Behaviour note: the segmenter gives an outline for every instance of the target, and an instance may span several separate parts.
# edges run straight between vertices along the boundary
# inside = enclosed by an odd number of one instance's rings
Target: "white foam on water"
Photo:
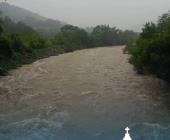
[[[142,123],[138,123],[133,125],[131,125],[131,127],[134,132],[132,133],[136,136],[134,136],[135,140],[169,140],[170,138],[170,125],[166,126],[164,126],[160,124],[156,123],[151,123],[146,122]]]
[[[65,122],[65,121],[69,120],[69,114],[66,112],[56,112],[52,114],[51,113],[51,117],[49,113],[49,117],[45,119],[46,118],[35,118],[27,119],[16,122],[14,122],[8,125],[2,124],[4,125],[0,127],[0,140],[39,140],[55,140],[60,136],[57,136],[58,132],[62,129]],[[63,138],[61,139],[63,140]]]

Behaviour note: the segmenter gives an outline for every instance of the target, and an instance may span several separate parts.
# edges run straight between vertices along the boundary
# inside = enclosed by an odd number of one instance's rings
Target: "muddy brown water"
[[[11,71],[9,76],[0,78],[0,140],[115,140],[121,140],[124,135],[124,128],[128,125],[131,129],[131,135],[134,140],[170,140],[170,91],[160,80],[155,78],[152,76],[137,75],[134,71],[132,66],[127,61],[128,56],[122,53],[123,46],[116,46],[114,47],[107,47],[83,50],[58,56],[54,56],[49,58],[40,60],[30,65],[26,65],[16,70]]]

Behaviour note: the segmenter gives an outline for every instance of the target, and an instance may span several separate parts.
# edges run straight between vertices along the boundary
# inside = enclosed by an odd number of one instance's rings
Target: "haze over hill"
[[[170,1],[168,0],[112,0],[58,0],[43,0],[45,1],[39,0],[27,0],[29,1],[21,0],[9,0],[7,1],[11,3],[20,6],[40,14],[41,15],[55,19],[59,19],[63,21],[65,21],[73,25],[76,25],[81,27],[94,26],[101,24],[108,24],[113,27],[113,26],[117,26],[118,28],[125,29],[132,29],[139,32],[145,22],[152,21],[157,21],[157,17],[168,11],[170,9],[169,4],[170,6]]]
[[[17,22],[21,21],[25,23],[27,25],[31,27],[36,30],[40,31],[41,32],[45,32],[47,34],[55,34],[59,31],[62,26],[66,24],[67,23],[61,22],[61,21],[48,18],[41,16],[40,15],[20,7],[12,5],[7,3],[1,2],[0,5],[0,11],[2,11],[3,15],[6,16],[7,16],[13,20],[13,21]]]

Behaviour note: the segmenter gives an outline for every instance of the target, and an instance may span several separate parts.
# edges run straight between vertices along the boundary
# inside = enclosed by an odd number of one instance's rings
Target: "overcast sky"
[[[170,0],[8,0],[8,2],[32,11],[44,16],[55,19],[59,19],[60,20],[65,21],[68,23],[82,27],[90,26],[94,26],[98,24],[108,24],[111,26],[116,26],[123,29],[129,28],[130,29],[135,29],[139,30],[143,24],[147,21],[156,21],[158,16],[170,10]]]

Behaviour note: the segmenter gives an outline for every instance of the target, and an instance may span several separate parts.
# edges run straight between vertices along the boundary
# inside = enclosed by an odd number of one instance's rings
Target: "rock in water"
[[[2,76],[6,76],[7,75],[7,71],[4,69],[0,67],[0,75]]]

